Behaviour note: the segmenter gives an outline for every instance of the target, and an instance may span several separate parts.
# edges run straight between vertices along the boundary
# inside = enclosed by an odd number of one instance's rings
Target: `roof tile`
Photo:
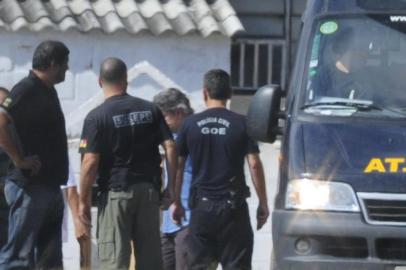
[[[0,16],[3,21],[7,24],[11,24],[17,19],[21,17],[24,17],[24,14],[20,6],[17,1],[1,1],[0,4]]]
[[[124,24],[127,31],[128,32],[132,34],[136,34],[140,32],[149,30],[148,27],[148,26],[145,21],[141,16],[139,13],[135,12],[123,19],[123,24]]]
[[[22,17],[18,17],[10,24],[9,25],[10,28],[9,29],[15,32],[20,30],[21,29],[28,28],[28,23],[26,19]]]
[[[217,24],[213,17],[208,16],[204,16],[198,23],[198,28],[204,37],[206,37],[214,33],[215,32],[220,32],[219,26]]]
[[[139,12],[137,6],[134,1],[135,0],[122,0],[118,2],[115,5],[116,10],[119,16],[123,18],[129,17],[131,14]]]
[[[76,16],[76,18],[79,22],[81,27],[81,29],[83,32],[87,32],[96,29],[101,29],[101,26],[99,21],[95,15],[91,10],[86,10],[78,16]]]
[[[81,30],[78,27],[78,25],[75,20],[71,17],[65,17],[64,19],[60,21],[59,25],[59,29],[62,31],[67,31],[71,29]]]
[[[73,14],[75,15],[79,15],[83,13],[88,10],[92,10],[92,7],[89,1],[85,0],[72,0],[66,2],[69,3],[69,6],[72,11]],[[14,0],[7,0],[10,1],[16,1]],[[38,1],[40,0],[36,0]]]
[[[99,17],[103,17],[112,12],[116,13],[115,7],[114,7],[113,3],[109,0],[100,0],[96,1],[92,1],[92,7],[95,14]]]
[[[99,21],[101,25],[103,30],[107,33],[113,33],[120,30],[124,29],[124,25],[122,23],[120,19],[117,15],[117,13],[111,12],[110,12],[105,15],[99,18]]]
[[[174,32],[180,35],[184,35],[194,32],[198,32],[205,37],[217,33],[230,37],[244,29],[233,8],[228,0],[106,0],[0,0],[0,29],[16,32],[22,29],[38,32],[47,29],[54,29],[58,31],[66,31],[70,29],[75,29],[85,33],[94,30],[100,30],[107,34],[123,31],[133,35],[146,31],[158,35],[168,32]]]
[[[41,1],[33,0],[25,0],[27,1],[22,1],[20,2],[20,6],[24,14],[24,16],[28,22],[35,22],[39,20],[41,18],[45,18],[50,16],[44,7]]]
[[[181,14],[180,14],[175,18],[170,21],[177,34],[181,35],[185,35],[189,33],[194,32],[196,31],[196,27],[195,24],[188,14],[183,13]]]
[[[165,32],[172,30],[172,28],[170,24],[166,18],[163,13],[156,13],[156,14],[149,18],[145,18],[150,30],[153,34],[158,35],[162,34]]]
[[[67,7],[69,6],[66,1],[67,0],[50,0],[44,3],[47,5],[49,5],[53,7],[53,9],[57,10],[62,8]]]
[[[181,0],[171,0],[164,4],[162,4],[162,8],[164,11],[164,12],[169,20],[173,20],[177,18],[180,15],[188,12],[187,8]]]

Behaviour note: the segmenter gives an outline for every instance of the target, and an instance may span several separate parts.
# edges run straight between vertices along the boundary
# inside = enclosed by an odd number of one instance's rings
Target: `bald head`
[[[117,85],[121,84],[127,80],[127,68],[125,63],[121,60],[117,58],[108,58],[103,61],[103,62],[100,67],[100,79],[105,83],[113,85]]]

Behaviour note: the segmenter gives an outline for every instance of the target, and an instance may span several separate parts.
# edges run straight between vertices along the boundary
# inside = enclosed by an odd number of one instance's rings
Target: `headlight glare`
[[[340,211],[359,212],[360,210],[359,205],[354,192],[350,185],[343,183],[337,182],[303,179],[298,179],[294,180],[291,180],[288,185],[286,197],[286,208],[290,209],[311,210]]]

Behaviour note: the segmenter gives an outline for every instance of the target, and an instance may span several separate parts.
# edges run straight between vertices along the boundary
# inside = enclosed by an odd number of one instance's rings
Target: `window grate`
[[[233,88],[236,90],[242,90],[255,91],[260,87],[267,84],[279,84],[284,90],[286,84],[287,52],[286,43],[284,40],[272,39],[238,39],[233,42],[231,49],[231,76]]]

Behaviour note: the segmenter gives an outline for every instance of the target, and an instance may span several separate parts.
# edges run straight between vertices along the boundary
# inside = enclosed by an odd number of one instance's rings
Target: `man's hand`
[[[170,207],[170,209],[172,213],[172,221],[179,226],[183,225],[182,224],[182,221],[185,217],[185,212],[183,207],[180,202],[174,202]]]
[[[41,161],[40,161],[38,156],[36,155],[32,155],[34,156],[30,156],[22,158],[22,159],[15,162],[15,166],[20,169],[29,170],[31,170],[31,176],[38,174],[39,171],[41,167]]]
[[[268,205],[265,203],[260,203],[257,209],[257,230],[260,230],[266,222],[269,216],[269,212]]]
[[[171,193],[168,188],[165,188],[162,194],[161,207],[162,210],[167,210],[171,205],[174,201],[174,197]]]
[[[259,205],[257,211],[257,230],[261,229],[267,220],[269,215],[269,211],[267,203],[267,198],[265,180],[264,172],[262,163],[260,157],[258,153],[251,153],[247,155],[247,159],[250,171],[251,176],[259,201]]]
[[[79,218],[74,220],[75,234],[75,236],[78,242],[80,243],[90,238],[90,226],[86,225],[85,225]]]
[[[79,202],[78,213],[78,222],[81,223],[78,227],[78,231],[76,231],[76,223],[75,226],[75,230],[76,236],[78,240],[89,237],[90,239],[91,235],[91,231],[90,233],[91,225],[91,208],[90,204],[85,204],[81,202]]]

